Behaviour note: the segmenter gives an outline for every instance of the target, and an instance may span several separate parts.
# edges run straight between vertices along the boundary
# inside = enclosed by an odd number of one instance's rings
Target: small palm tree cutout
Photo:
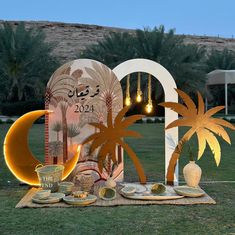
[[[70,140],[70,146],[74,145],[73,144],[73,138],[80,134],[80,130],[78,126],[79,125],[77,125],[73,123],[69,124],[68,125],[68,130],[67,135]]]
[[[59,121],[57,121],[52,124],[52,129],[55,133],[56,131],[56,140],[59,141],[59,134],[61,130],[62,132],[62,123]]]
[[[107,126],[101,123],[90,123],[90,125],[99,129],[99,132],[93,134],[84,140],[83,144],[93,141],[90,148],[91,154],[96,148],[100,147],[98,154],[98,167],[101,173],[102,173],[104,166],[104,162],[106,157],[110,157],[115,165],[117,163],[116,154],[116,147],[119,145],[126,151],[133,162],[140,179],[140,183],[145,184],[146,182],[146,177],[143,169],[140,163],[138,158],[135,153],[128,144],[124,142],[122,138],[127,137],[142,137],[139,133],[132,130],[128,130],[127,128],[136,121],[142,118],[144,115],[133,115],[128,117],[123,120],[124,117],[129,108],[128,105],[121,110],[115,118],[113,123],[112,112],[110,111],[108,112],[107,117]]]
[[[200,93],[198,91],[198,108],[195,104],[191,98],[187,94],[177,88],[176,91],[183,101],[184,105],[179,103],[171,102],[165,102],[158,104],[164,107],[169,108],[176,112],[183,117],[174,121],[167,126],[166,129],[182,126],[191,127],[184,135],[179,142],[174,151],[170,160],[167,171],[167,183],[173,186],[175,168],[177,161],[181,154],[184,143],[188,141],[196,133],[198,140],[198,159],[202,158],[207,142],[212,152],[217,166],[219,165],[221,157],[221,150],[220,145],[217,139],[213,133],[214,133],[220,136],[227,142],[231,144],[230,138],[229,137],[223,126],[231,129],[235,131],[235,127],[230,123],[222,119],[211,117],[216,113],[225,108],[222,106],[218,106],[211,109],[205,112],[204,103],[203,99]]]
[[[60,147],[59,134],[62,130],[62,123],[59,121],[55,121],[52,125],[51,130],[52,128],[52,131],[56,132],[56,141],[54,142],[50,142],[49,145],[49,154],[52,158],[53,156],[53,164],[57,164],[58,162],[58,158],[60,154]]]

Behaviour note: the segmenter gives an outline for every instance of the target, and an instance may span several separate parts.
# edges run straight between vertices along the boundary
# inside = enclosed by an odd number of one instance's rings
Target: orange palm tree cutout
[[[203,99],[200,93],[198,91],[198,108],[195,104],[191,98],[187,94],[177,88],[176,91],[183,101],[184,105],[179,103],[171,102],[165,102],[158,104],[164,107],[169,108],[176,112],[183,117],[174,121],[167,126],[166,129],[182,126],[186,126],[190,128],[184,135],[179,142],[174,151],[171,158],[168,166],[167,175],[167,183],[173,186],[175,168],[177,163],[177,161],[181,154],[184,143],[188,141],[195,133],[197,134],[198,144],[198,161],[202,156],[206,147],[207,142],[214,156],[215,161],[217,166],[219,165],[221,157],[221,150],[220,145],[217,139],[213,133],[214,133],[220,136],[227,142],[231,145],[230,139],[226,131],[222,126],[235,130],[235,127],[230,123],[222,119],[212,118],[212,114],[213,115],[223,109],[224,109],[224,106],[218,106],[211,109],[205,112]]]
[[[83,144],[93,141],[90,148],[91,153],[100,146],[100,149],[98,155],[98,167],[101,173],[103,169],[103,164],[106,158],[106,157],[110,157],[115,165],[117,163],[116,154],[116,146],[119,145],[126,151],[133,162],[139,177],[140,183],[145,184],[146,182],[146,177],[143,169],[135,153],[130,147],[130,146],[123,141],[122,138],[127,137],[142,137],[139,133],[132,130],[125,129],[129,126],[135,122],[143,117],[143,115],[133,115],[128,117],[123,120],[124,116],[130,107],[126,106],[121,110],[115,118],[113,124],[112,112],[108,112],[107,117],[107,126],[101,123],[90,123],[90,125],[95,127],[99,129],[99,132],[93,134],[84,140]]]

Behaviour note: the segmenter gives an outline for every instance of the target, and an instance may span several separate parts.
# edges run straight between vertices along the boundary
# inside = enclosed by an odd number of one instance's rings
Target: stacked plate
[[[88,194],[88,196],[84,198],[80,198],[72,196],[66,196],[62,199],[68,204],[73,205],[83,206],[88,205],[94,203],[97,199],[98,198],[94,195]]]
[[[37,194],[32,197],[32,201],[39,204],[48,204],[60,202],[65,196],[65,194],[61,193],[51,193],[48,197],[45,198],[41,198],[37,196]]]
[[[182,186],[178,186],[174,187],[174,191],[179,195],[185,196],[188,197],[200,197],[206,194],[205,193],[200,187],[190,187],[186,185]]]

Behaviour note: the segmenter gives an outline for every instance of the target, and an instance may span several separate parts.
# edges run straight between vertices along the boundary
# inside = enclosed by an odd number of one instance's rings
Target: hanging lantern
[[[141,84],[141,80],[140,82],[141,77],[141,73],[139,71],[138,73],[137,88],[137,93],[136,100],[138,103],[142,101],[142,97]]]
[[[128,74],[127,79],[126,93],[125,104],[126,106],[130,106],[131,105],[130,90],[130,74]]]
[[[148,77],[148,103],[145,108],[147,113],[151,113],[153,108],[151,97],[151,74],[149,74]]]

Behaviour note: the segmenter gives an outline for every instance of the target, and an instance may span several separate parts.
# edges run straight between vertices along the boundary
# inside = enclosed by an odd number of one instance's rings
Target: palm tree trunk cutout
[[[142,165],[141,165],[139,160],[135,153],[130,146],[121,140],[118,141],[118,142],[121,147],[123,147],[123,148],[127,153],[131,159],[135,167],[138,174],[139,178],[141,184],[145,184],[146,182],[146,178]]]
[[[176,165],[181,153],[183,149],[184,143],[188,141],[192,136],[195,132],[195,130],[194,129],[190,129],[181,139],[178,143],[173,153],[168,166],[166,178],[167,178],[167,184],[170,185],[174,185],[174,174]]]
[[[112,115],[112,99],[111,95],[109,95],[106,97],[105,103],[106,103],[107,110],[108,114],[110,111]],[[107,164],[107,172],[109,176],[110,176],[112,169],[111,157],[109,156],[108,155]]]
[[[67,120],[66,115],[68,107],[69,106],[65,103],[61,103],[60,106],[62,117],[62,124],[63,140],[63,162],[64,164],[67,160],[68,158],[68,154],[67,145],[68,147],[67,138]]]

